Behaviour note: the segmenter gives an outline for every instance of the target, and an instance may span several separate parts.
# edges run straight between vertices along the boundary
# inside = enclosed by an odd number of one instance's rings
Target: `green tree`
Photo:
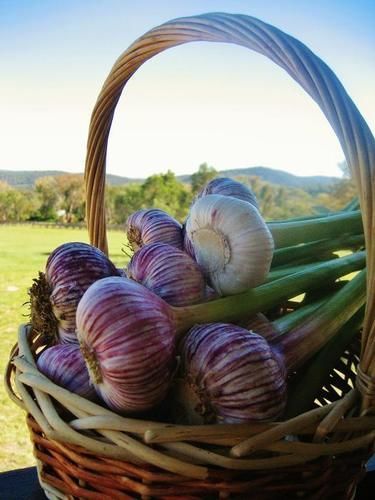
[[[26,191],[15,189],[3,182],[0,184],[0,220],[3,222],[19,222],[28,220],[35,214],[39,207],[39,201],[33,192],[28,190]]]
[[[109,223],[118,224],[123,224],[131,213],[144,208],[158,208],[165,211],[178,220],[182,221],[186,218],[192,199],[191,191],[182,183],[177,180],[173,172],[169,171],[165,174],[156,174],[149,177],[141,184],[131,184],[123,186],[108,186],[106,193],[106,205],[107,219]]]
[[[215,168],[211,167],[206,163],[202,163],[199,167],[198,171],[191,175],[191,181],[192,191],[195,196],[211,179],[216,177],[218,173]]]
[[[340,210],[358,195],[355,182],[351,175],[349,167],[346,161],[344,161],[338,164],[338,165],[344,176],[338,182],[334,183],[328,193],[321,193],[318,197],[319,204],[330,210]]]
[[[247,177],[243,176],[236,179],[249,186],[253,191],[257,198],[260,211],[266,219],[283,219],[297,216],[314,214],[316,211],[315,207],[317,203],[316,198],[302,189],[293,188],[285,186],[274,185],[263,180],[256,176]]]
[[[106,193],[106,203],[107,219],[110,224],[123,224],[130,214],[144,207],[142,197],[141,184],[130,184],[125,186],[108,186]]]
[[[186,187],[176,179],[174,172],[169,171],[165,174],[158,174],[148,177],[141,187],[143,205],[149,208],[159,208],[167,212],[179,220],[183,220],[186,216],[191,202],[192,196]]]
[[[59,196],[58,209],[65,211],[64,222],[70,223],[84,220],[85,212],[84,182],[82,174],[64,174],[56,177],[56,184]]]
[[[40,200],[39,215],[38,219],[45,220],[56,220],[57,216],[57,210],[59,209],[60,195],[58,190],[57,185],[56,177],[50,176],[46,176],[40,178],[36,180],[35,185],[35,191]]]

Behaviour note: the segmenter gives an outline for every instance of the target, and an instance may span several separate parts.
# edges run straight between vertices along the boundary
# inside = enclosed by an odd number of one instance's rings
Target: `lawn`
[[[88,234],[84,229],[46,228],[25,225],[5,226],[0,226],[0,267],[2,271],[0,275],[0,335],[2,346],[0,353],[0,369],[3,374],[11,348],[16,343],[18,325],[26,320],[25,316],[28,312],[28,308],[24,305],[28,298],[27,290],[39,270],[43,270],[48,254],[61,243],[69,241],[88,241]],[[25,422],[25,414],[8,398],[2,383],[0,389],[0,471],[30,466],[35,463]],[[122,250],[125,239],[124,233],[117,231],[113,231],[108,234],[111,258],[118,267],[123,267],[127,259]]]

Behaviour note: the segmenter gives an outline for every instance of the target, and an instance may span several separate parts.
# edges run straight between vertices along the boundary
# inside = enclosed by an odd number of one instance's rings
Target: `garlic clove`
[[[263,283],[270,269],[274,246],[272,236],[266,224],[256,208],[251,204],[232,197],[217,195],[208,195],[197,200],[191,208],[186,225],[186,233],[192,244],[196,260],[203,270],[209,283],[219,295],[229,295],[239,293]]]

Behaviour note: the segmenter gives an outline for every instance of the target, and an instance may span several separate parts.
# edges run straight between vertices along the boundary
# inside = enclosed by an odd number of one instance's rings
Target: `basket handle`
[[[128,80],[145,61],[170,47],[194,41],[226,42],[241,45],[265,55],[288,72],[318,104],[337,135],[356,183],[361,205],[367,252],[369,256],[375,256],[374,238],[375,230],[375,143],[373,135],[360,113],[331,69],[302,43],[272,26],[252,17],[238,14],[218,13],[210,13],[196,16],[175,19],[152,29],[135,41],[117,60],[105,81],[94,108],[90,124],[85,171],[86,197],[86,211],[90,242],[107,253],[107,245],[104,198],[106,154],[109,133],[114,112],[122,91]],[[369,337],[375,337],[375,278],[374,273],[375,263],[373,258],[368,260],[368,298],[363,339],[365,344],[369,343]],[[371,362],[374,366],[374,353],[366,352],[365,358],[361,360],[362,370],[368,373]],[[375,376],[375,365],[371,370]]]

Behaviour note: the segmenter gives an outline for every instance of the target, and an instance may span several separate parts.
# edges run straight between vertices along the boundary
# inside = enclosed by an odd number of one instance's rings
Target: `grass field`
[[[0,358],[0,370],[3,375],[11,347],[16,343],[18,325],[26,320],[25,316],[28,312],[27,306],[23,305],[28,299],[27,290],[30,286],[33,278],[37,276],[39,270],[43,270],[48,254],[60,244],[69,241],[88,241],[87,231],[80,229],[41,228],[33,226],[21,225],[23,226],[0,226],[0,337],[1,341]],[[2,383],[0,389],[0,471],[29,466],[35,463],[25,422],[25,414],[8,397]],[[119,267],[123,267],[127,259],[122,250],[125,239],[124,233],[118,232],[109,232],[109,239],[110,255],[114,263]]]

